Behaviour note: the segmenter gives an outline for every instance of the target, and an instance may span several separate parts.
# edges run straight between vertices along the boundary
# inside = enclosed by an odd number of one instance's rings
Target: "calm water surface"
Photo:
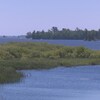
[[[22,38],[24,39],[14,38],[0,38],[0,43],[14,42],[46,42],[52,44],[59,44],[67,46],[83,46],[87,47],[91,49],[100,50],[100,41],[93,41],[89,42],[91,41],[76,40],[34,40],[28,39]]]
[[[24,70],[22,71],[25,75],[26,76],[20,83],[3,85],[0,86],[0,100],[100,100],[100,66],[81,66],[79,67],[73,68],[69,68],[59,67],[54,69],[48,70],[43,70],[39,71],[35,70],[30,70],[26,71]]]

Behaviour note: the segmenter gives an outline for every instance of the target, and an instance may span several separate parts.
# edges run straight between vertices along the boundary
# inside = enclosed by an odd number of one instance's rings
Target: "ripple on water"
[[[47,70],[25,70],[21,71],[28,77],[26,77],[19,83],[12,84],[0,85],[0,100],[99,100],[100,98],[100,66],[82,66],[80,67],[75,67],[69,68],[61,67],[53,69]]]

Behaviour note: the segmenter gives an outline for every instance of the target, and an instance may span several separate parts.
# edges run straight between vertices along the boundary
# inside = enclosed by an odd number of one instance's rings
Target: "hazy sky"
[[[74,29],[77,27],[78,27],[82,29],[86,28],[91,29],[99,29],[100,27],[100,0],[0,0],[0,35],[19,35],[24,34],[29,31],[38,30],[42,30],[42,29],[46,30],[51,28],[52,26],[56,26],[59,28],[63,28],[63,27],[67,28]]]

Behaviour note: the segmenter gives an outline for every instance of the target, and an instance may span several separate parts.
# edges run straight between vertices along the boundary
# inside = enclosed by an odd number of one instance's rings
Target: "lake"
[[[60,67],[57,68],[48,70],[23,70],[22,72],[24,73],[25,77],[18,83],[8,84],[0,85],[0,100],[100,100],[100,66],[98,65],[95,66],[83,66],[67,68],[58,66]],[[91,49],[100,50],[100,41],[94,41],[88,42],[90,41],[74,40],[29,40],[25,39],[9,38],[10,39],[3,38],[5,39],[0,39],[0,43],[13,42],[27,42],[33,41],[31,42],[47,42],[51,44],[61,44],[69,46],[83,46],[87,47]]]
[[[14,42],[46,42],[50,44],[58,44],[68,46],[84,46],[88,48],[96,50],[100,50],[100,41],[90,41],[76,40],[35,40],[23,38],[22,39],[14,37],[15,38],[0,38],[0,43]]]
[[[100,66],[81,66],[79,67],[75,67],[69,68],[59,67],[54,69],[48,70],[38,70],[40,71],[34,70],[26,70],[28,71],[23,70],[22,72],[25,74],[26,78],[23,79],[20,83],[12,84],[1,85],[0,88],[0,100],[100,100]]]

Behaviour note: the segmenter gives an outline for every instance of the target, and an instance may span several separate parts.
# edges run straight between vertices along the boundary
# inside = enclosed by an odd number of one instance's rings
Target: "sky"
[[[47,31],[49,29],[54,26],[58,27],[59,29],[63,28],[67,28],[74,29],[77,27],[81,28],[79,29],[84,29],[86,28],[91,30],[92,29],[98,30],[100,27],[100,0],[0,0],[0,35],[24,35],[28,32],[35,30],[43,30]]]

